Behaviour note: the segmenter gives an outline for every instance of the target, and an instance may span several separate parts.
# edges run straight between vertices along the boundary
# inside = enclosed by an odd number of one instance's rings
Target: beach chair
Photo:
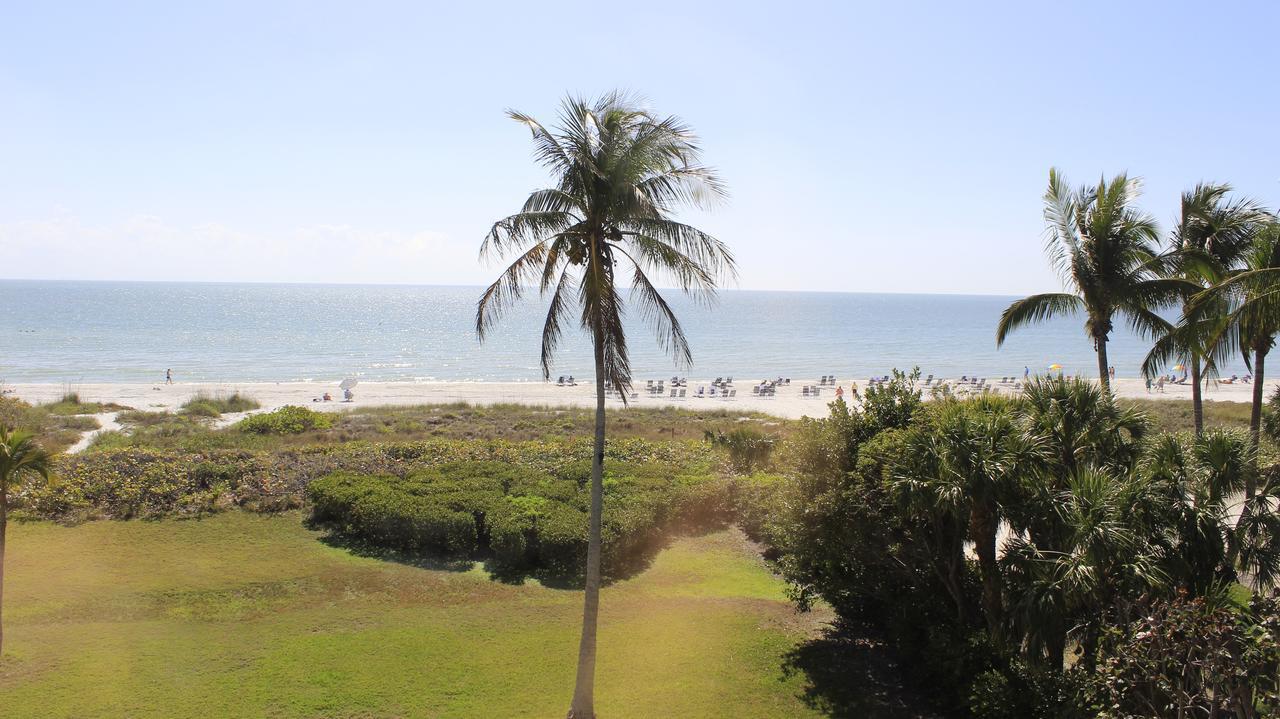
[[[683,400],[686,399],[686,390],[684,389],[680,389],[679,392],[679,399]]]
[[[709,392],[709,397],[714,398],[717,396],[716,393],[716,387],[712,386]]]
[[[677,397],[677,389],[673,388],[670,391],[670,396],[669,398],[673,399]]]
[[[727,399],[734,400],[736,400],[737,389],[731,389]]]
[[[697,392],[694,396],[698,398],[702,398],[704,396],[704,392],[705,388],[701,386],[700,385]]]

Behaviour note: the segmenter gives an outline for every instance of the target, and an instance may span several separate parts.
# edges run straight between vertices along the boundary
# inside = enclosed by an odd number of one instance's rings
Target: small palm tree
[[[1070,190],[1055,168],[1050,170],[1048,189],[1045,194],[1046,248],[1052,264],[1073,292],[1037,294],[1014,302],[1002,314],[996,332],[997,347],[1002,345],[1010,331],[1062,314],[1083,311],[1086,317],[1085,330],[1095,345],[1101,386],[1109,390],[1107,343],[1116,315],[1123,315],[1138,334],[1155,335],[1166,333],[1169,325],[1153,311],[1177,298],[1186,288],[1184,281],[1159,277],[1167,260],[1157,252],[1158,228],[1151,217],[1134,206],[1140,183],[1122,174],[1108,182],[1104,177],[1097,186]]]
[[[1231,188],[1227,184],[1201,184],[1182,195],[1179,221],[1170,239],[1171,249],[1179,258],[1171,267],[1173,277],[1179,278],[1201,290],[1218,282],[1238,266],[1266,215],[1258,204],[1248,199],[1226,200]],[[1144,361],[1142,373],[1148,377],[1158,376],[1171,361],[1178,359],[1188,366],[1191,379],[1194,427],[1197,435],[1203,432],[1202,382],[1206,369],[1213,376],[1213,365],[1206,366],[1206,350],[1204,344],[1218,314],[1226,311],[1225,307],[1213,313],[1201,312],[1208,319],[1198,322],[1187,322],[1191,294],[1183,298],[1183,322],[1158,340]]]
[[[1004,561],[1011,591],[1010,619],[1035,658],[1044,660],[1053,671],[1062,671],[1066,643],[1073,634],[1078,639],[1086,668],[1097,659],[1097,647],[1102,625],[1131,618],[1114,614],[1132,609],[1130,598],[1167,585],[1168,579],[1160,564],[1161,548],[1154,540],[1159,534],[1147,508],[1163,506],[1152,485],[1132,471],[1117,472],[1113,468],[1085,467],[1066,478],[1063,490],[1054,494],[1054,508],[1066,530],[1058,547],[1048,548],[1020,535],[1009,540]]]
[[[602,470],[605,442],[605,389],[611,384],[625,400],[632,381],[623,320],[625,304],[633,302],[654,326],[659,341],[684,366],[691,362],[691,352],[678,319],[650,277],[659,274],[699,300],[711,301],[719,282],[735,274],[733,257],[724,244],[708,234],[670,218],[677,205],[707,205],[723,197],[723,186],[711,170],[699,164],[699,149],[689,128],[675,117],[660,118],[636,106],[632,99],[613,92],[593,102],[568,97],[563,103],[559,126],[551,131],[528,115],[512,111],[507,114],[531,130],[538,160],[554,174],[555,186],[531,192],[520,212],[495,223],[482,245],[481,255],[516,256],[503,274],[483,294],[478,305],[476,328],[482,341],[506,307],[519,299],[528,284],[551,296],[542,334],[541,360],[544,378],[549,377],[555,351],[565,326],[575,320],[591,339],[594,353],[596,406],[583,623],[575,689],[568,717],[579,719],[594,717],[594,681],[601,556]]]
[[[50,456],[34,440],[32,434],[19,431],[0,425],[0,656],[3,651],[3,600],[4,566],[8,502],[8,491],[32,475],[48,478],[50,469]]]
[[[1204,345],[1209,362],[1219,363],[1239,351],[1253,373],[1253,390],[1250,423],[1251,439],[1256,457],[1259,444],[1265,389],[1265,361],[1280,331],[1280,222],[1272,221],[1258,227],[1249,248],[1243,255],[1244,268],[1213,287],[1196,295],[1188,311],[1187,324],[1206,325]],[[1247,479],[1245,490],[1246,498],[1252,498],[1256,491],[1256,475]],[[1229,309],[1224,313],[1220,310],[1224,305]]]
[[[906,453],[915,459],[903,463],[904,471],[894,482],[895,490],[922,504],[927,512],[951,515],[949,524],[967,533],[967,539],[973,543],[982,583],[982,607],[991,637],[998,641],[1004,636],[1003,582],[999,568],[997,540],[1005,506],[1016,503],[1020,475],[1035,471],[1044,460],[1043,446],[1036,435],[1025,432],[1018,415],[1019,401],[1003,398],[986,396],[967,400],[945,400],[931,408],[924,422],[911,433]]]

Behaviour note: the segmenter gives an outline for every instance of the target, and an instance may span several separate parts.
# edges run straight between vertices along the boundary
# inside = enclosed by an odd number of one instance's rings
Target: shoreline
[[[594,383],[581,382],[574,386],[559,386],[552,382],[370,382],[361,382],[354,390],[354,402],[343,402],[336,382],[198,382],[166,384],[160,383],[6,383],[6,396],[13,396],[33,404],[56,402],[65,392],[77,392],[84,402],[114,403],[148,411],[175,411],[193,396],[201,392],[216,395],[240,392],[260,402],[262,412],[293,404],[329,411],[342,411],[361,407],[461,403],[477,405],[512,404],[560,407],[595,407]],[[685,399],[671,399],[669,386],[660,397],[645,392],[645,379],[638,380],[631,406],[644,408],[669,407],[697,410],[731,410],[754,411],[789,419],[826,416],[828,403],[835,398],[834,387],[824,386],[817,398],[802,395],[802,386],[815,385],[818,381],[793,378],[790,385],[779,387],[775,396],[761,397],[751,394],[755,380],[735,382],[736,396],[730,399],[693,396],[701,386],[711,390],[710,381],[689,379]],[[1116,378],[1111,387],[1119,398],[1164,400],[1190,399],[1190,385],[1167,384],[1163,392],[1147,391],[1141,378]],[[1253,384],[1218,384],[1204,388],[1204,401],[1251,402]],[[841,378],[836,381],[848,392],[852,382],[864,390],[868,383],[867,378]],[[1016,392],[1013,383],[986,382],[1004,395]],[[1266,381],[1266,393],[1269,397],[1280,381]],[[606,400],[609,408],[623,408],[616,396]],[[336,401],[312,401],[328,391]],[[923,387],[926,398],[930,388]]]

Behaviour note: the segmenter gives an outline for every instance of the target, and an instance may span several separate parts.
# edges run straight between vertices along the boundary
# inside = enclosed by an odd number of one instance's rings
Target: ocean
[[[546,304],[531,291],[481,345],[475,336],[474,315],[480,287],[419,286],[104,282],[0,280],[0,382],[147,382],[161,380],[169,368],[177,381],[238,382],[330,380],[353,376],[367,381],[540,381],[539,341]],[[861,378],[919,366],[925,374],[950,377],[1021,375],[1025,366],[1036,372],[1058,362],[1066,373],[1096,374],[1096,361],[1080,317],[1064,318],[1019,331],[999,350],[993,336],[999,314],[1015,297],[994,296],[738,291],[722,291],[715,307],[703,308],[673,290],[664,293],[681,318],[693,350],[694,366],[680,369],[661,349],[640,316],[628,316],[631,361],[635,378],[735,376],[740,379],[791,377],[810,379],[826,374]],[[591,353],[584,335],[575,325],[566,332],[553,374],[589,378],[592,373]],[[1108,350],[1119,377],[1136,377],[1148,345],[1118,323]]]

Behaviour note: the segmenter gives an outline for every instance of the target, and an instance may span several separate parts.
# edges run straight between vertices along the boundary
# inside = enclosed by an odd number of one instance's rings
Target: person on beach
[[[166,384],[173,384],[172,375],[172,369],[166,369],[166,375],[165,373],[166,380]]]
[[[1024,380],[1028,379],[1029,377],[1029,366],[1024,366]]]
[[[1152,381],[1149,377],[1145,377],[1145,387],[1148,394],[1151,392],[1152,386]]]
[[[1109,379],[1114,380],[1115,378],[1115,367],[1111,365],[1108,370]]]
[[[1163,393],[1164,389],[1165,381],[1166,378],[1162,375],[1157,382],[1156,388],[1158,393]]]
[[[844,392],[842,386],[837,386],[835,394],[837,399],[843,399]]]

